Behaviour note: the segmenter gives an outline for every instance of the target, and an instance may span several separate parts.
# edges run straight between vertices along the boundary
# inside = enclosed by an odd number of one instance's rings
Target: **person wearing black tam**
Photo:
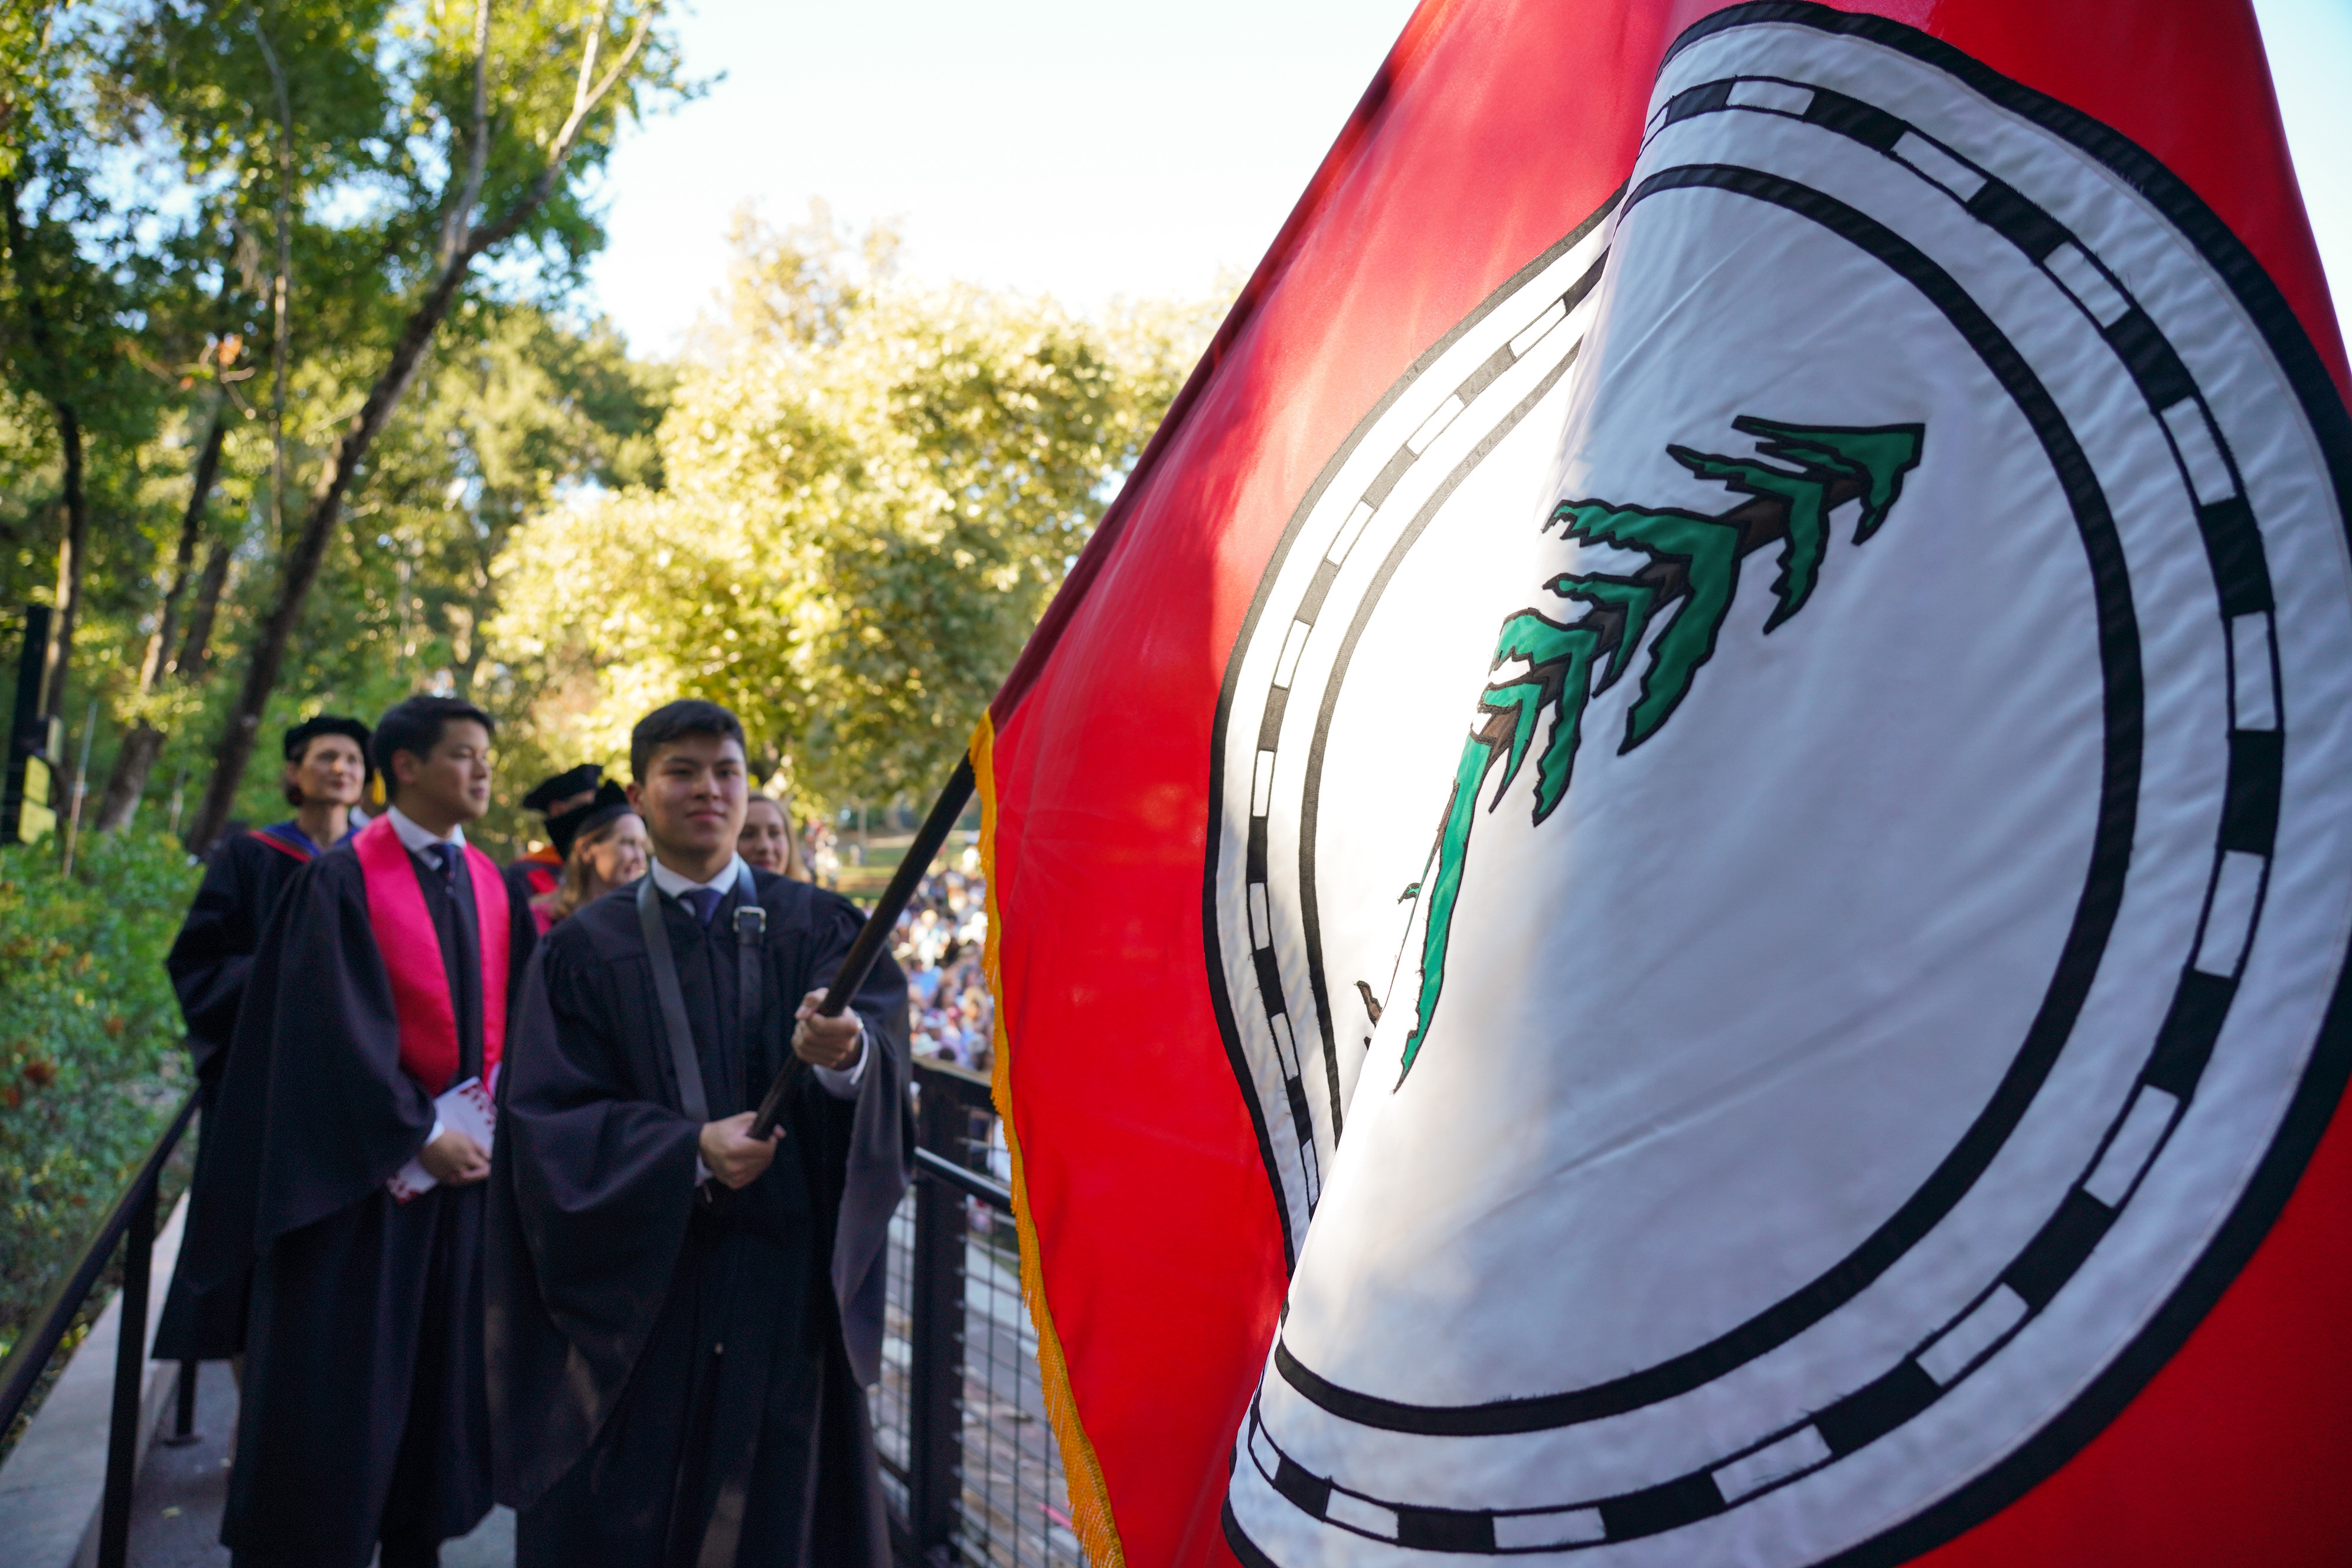
[[[567,861],[580,837],[630,810],[626,789],[616,781],[606,781],[596,790],[589,801],[550,820],[548,825],[552,845],[561,861]]]
[[[604,782],[592,805],[570,812],[550,823],[550,830],[563,858],[562,875],[557,889],[534,900],[530,908],[543,935],[552,925],[613,889],[631,883],[646,874],[650,846],[645,824],[630,805],[626,791],[615,781]]]
[[[504,873],[510,900],[518,908],[531,908],[540,935],[545,935],[549,921],[539,909],[539,901],[557,890],[569,848],[569,838],[559,831],[559,823],[598,804],[602,765],[587,763],[541,781],[522,798],[521,807],[543,817],[551,842],[508,865]]]
[[[203,881],[165,963],[184,1015],[206,1127],[218,1125],[221,1069],[261,939],[281,893],[305,864],[348,835],[349,820],[372,773],[367,758],[371,730],[354,718],[320,713],[284,733],[282,789],[297,814],[289,820],[226,838],[211,853]],[[218,1289],[199,1290],[184,1271],[174,1279],[159,1321],[153,1353],[161,1360],[191,1361],[229,1359],[243,1352],[249,1275],[241,1272]],[[216,1139],[200,1141],[194,1185],[201,1193],[217,1180]]]

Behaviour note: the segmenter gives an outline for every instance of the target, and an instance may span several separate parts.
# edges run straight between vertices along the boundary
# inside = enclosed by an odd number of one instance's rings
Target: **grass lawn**
[[[863,865],[851,863],[856,839],[845,837],[838,847],[841,858],[840,890],[864,903],[878,898],[911,845],[913,834],[885,835],[877,835],[868,841]],[[953,832],[931,868],[935,872],[959,864],[964,849],[977,842],[977,833],[961,829]]]

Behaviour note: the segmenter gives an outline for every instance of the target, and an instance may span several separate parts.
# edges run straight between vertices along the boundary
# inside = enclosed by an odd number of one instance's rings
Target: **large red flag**
[[[2352,1147],[2333,1118],[2352,1052],[2339,995],[2352,918],[2352,578],[2346,563],[2347,372],[2246,0],[1890,0],[1875,5],[1428,0],[1411,23],[1083,557],[974,742],[987,822],[998,1099],[1013,1147],[1025,1275],[1078,1527],[1097,1563],[1454,1562],[1499,1552],[1629,1563],[2315,1564],[2346,1560],[2352,1452]]]

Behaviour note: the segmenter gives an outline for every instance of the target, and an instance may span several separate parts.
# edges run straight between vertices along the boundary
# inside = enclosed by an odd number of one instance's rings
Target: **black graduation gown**
[[[380,1540],[426,1544],[468,1531],[489,1509],[489,1458],[481,1367],[480,1248],[484,1188],[434,1188],[404,1205],[383,1185],[417,1151],[433,1123],[432,1093],[401,1069],[393,991],[370,924],[362,864],[348,844],[319,856],[286,891],[261,944],[226,1063],[222,1100],[223,1165],[203,1204],[193,1204],[184,1258],[199,1285],[254,1269],[236,1447],[221,1534],[237,1563],[364,1568]],[[479,1070],[483,995],[471,884],[461,876],[454,896],[433,872],[418,876],[450,972],[459,1034],[458,1079]],[[509,911],[510,971],[522,969],[535,938],[526,911]]]
[[[887,1562],[887,1533],[863,1387],[878,1371],[882,1236],[908,1175],[905,980],[887,956],[855,999],[870,1051],[855,1100],[837,1099],[805,1073],[787,1110],[788,1137],[766,1174],[737,1194],[696,1187],[698,1123],[682,1112],[632,885],[604,896],[553,928],[526,979],[505,1075],[489,1224],[490,1375],[499,1497],[517,1507],[520,1568],[593,1562],[614,1568],[724,1562],[748,1568],[864,1568]],[[749,1041],[740,1037],[733,890],[706,930],[673,899],[662,908],[713,1118],[753,1109],[787,1051],[798,1001],[833,974],[862,921],[848,900],[803,883],[755,871],[756,896],[767,911],[759,1021]]]
[[[219,1079],[254,957],[277,901],[314,851],[255,831],[228,837],[215,852],[165,964],[183,1013],[198,1086],[202,1121],[192,1187],[199,1192],[210,1184],[216,1164]],[[242,1352],[249,1273],[242,1271],[213,1290],[198,1290],[183,1268],[176,1270],[158,1321],[153,1354],[163,1360],[216,1360]]]

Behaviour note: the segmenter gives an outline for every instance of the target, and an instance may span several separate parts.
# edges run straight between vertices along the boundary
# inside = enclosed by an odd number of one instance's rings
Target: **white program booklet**
[[[435,1100],[436,1113],[446,1130],[460,1130],[473,1138],[487,1152],[492,1148],[496,1112],[491,1090],[479,1078],[469,1078],[447,1089]],[[438,1179],[425,1169],[418,1158],[412,1158],[386,1184],[395,1200],[404,1203],[438,1184]]]

